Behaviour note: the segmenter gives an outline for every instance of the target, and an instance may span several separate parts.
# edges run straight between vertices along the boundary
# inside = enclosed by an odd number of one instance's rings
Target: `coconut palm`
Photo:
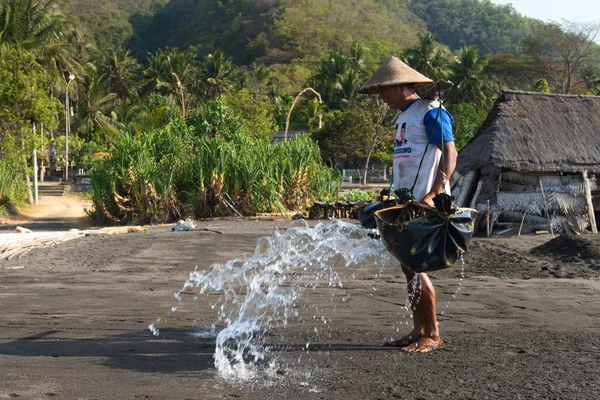
[[[208,97],[213,99],[221,96],[234,83],[231,79],[235,69],[230,57],[219,49],[207,56],[201,66],[201,71],[200,75],[206,86],[206,93]]]
[[[266,93],[271,86],[277,85],[278,81],[277,77],[273,71],[273,70],[269,68],[262,64],[257,65],[255,62],[253,65],[253,69],[245,74],[243,84],[243,86],[257,93]]]
[[[92,71],[83,79],[82,91],[79,98],[79,115],[73,126],[74,131],[78,133],[82,136],[89,139],[96,135],[101,136],[105,138],[116,132],[114,121],[110,116],[117,96],[115,93],[106,93],[103,88],[104,86],[103,78]]]
[[[582,69],[581,74],[582,80],[587,87],[588,92],[596,95],[600,93],[600,69],[593,65],[587,65]]]
[[[76,46],[82,40],[82,36],[74,24],[67,17],[53,9],[55,0],[51,0],[44,4],[40,4],[33,0],[4,0],[0,5],[0,43],[9,43],[34,55],[40,64],[51,68],[56,72],[75,71],[79,64],[75,58]]]
[[[159,49],[155,54],[151,54],[148,58],[149,67],[144,72],[144,80],[143,91],[147,96],[153,92],[157,92],[168,95],[179,103],[182,109],[182,114],[185,115],[186,103],[188,107],[190,103],[188,95],[195,92],[196,84],[196,74],[197,68],[195,55],[191,52],[184,52],[174,48],[166,48],[164,51]]]
[[[116,93],[120,100],[129,100],[137,96],[137,78],[140,66],[129,50],[119,46],[117,50],[112,49],[107,53],[105,61],[104,70],[108,92]]]
[[[351,48],[349,54],[345,54],[337,48],[333,48],[330,52],[328,58],[323,60],[317,67],[316,74],[309,78],[308,83],[320,93],[326,103],[333,106],[333,108],[340,107],[347,103],[355,98],[366,72],[365,59],[366,49],[355,42]]]
[[[410,48],[405,51],[403,55],[404,60],[413,68],[430,78],[436,80],[442,79],[447,75],[448,71],[447,67],[448,63],[444,50],[434,34],[430,33],[424,34],[417,34],[418,41],[416,47]]]
[[[459,52],[456,58],[456,62],[449,66],[450,72],[450,80],[455,83],[456,87],[455,93],[459,93],[460,97],[460,101],[472,103],[477,106],[483,108],[487,105],[490,99],[491,90],[488,84],[485,69],[488,60],[484,57],[479,57],[477,47],[465,46]]]
[[[339,86],[340,77],[347,75],[348,71],[351,67],[349,58],[337,48],[334,47],[330,52],[329,56],[318,64],[315,74],[308,79],[308,84],[321,94],[325,102],[328,103],[335,100]]]

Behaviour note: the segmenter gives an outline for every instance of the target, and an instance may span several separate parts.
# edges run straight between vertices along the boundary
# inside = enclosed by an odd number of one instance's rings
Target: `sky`
[[[512,4],[512,7],[519,13],[524,16],[541,20],[547,23],[551,21],[561,23],[563,19],[572,22],[595,23],[600,23],[600,0],[499,0],[491,0],[492,3],[499,4]],[[596,43],[600,44],[600,34],[595,39]]]
[[[516,11],[525,16],[541,20],[546,22],[551,21],[559,22],[563,19],[573,22],[600,22],[600,1],[596,0],[506,0],[490,0],[496,4],[511,4]]]

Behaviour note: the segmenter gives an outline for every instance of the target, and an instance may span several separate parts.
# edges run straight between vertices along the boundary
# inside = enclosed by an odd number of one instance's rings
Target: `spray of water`
[[[271,328],[286,327],[290,318],[299,318],[297,304],[305,289],[323,286],[342,288],[343,282],[335,267],[341,264],[345,266],[377,263],[382,265],[390,258],[382,243],[369,237],[370,232],[359,226],[338,221],[328,224],[319,224],[311,229],[304,220],[294,222],[290,228],[283,232],[276,231],[273,235],[259,239],[254,254],[250,257],[235,259],[222,264],[215,264],[205,271],[196,270],[191,274],[181,290],[175,294],[176,301],[181,302],[181,292],[196,288],[200,294],[221,293],[216,321],[212,324],[213,330],[217,326],[223,327],[216,335],[215,365],[222,377],[241,380],[252,379],[259,373],[276,374],[275,358],[267,356],[267,351],[262,342]],[[156,336],[160,333],[153,323],[149,328]]]

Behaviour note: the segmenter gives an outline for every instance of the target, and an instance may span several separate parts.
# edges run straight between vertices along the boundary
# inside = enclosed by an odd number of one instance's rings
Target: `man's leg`
[[[432,284],[426,273],[419,273],[418,276],[419,283],[416,285],[420,292],[414,300],[413,312],[416,329],[418,325],[418,330],[420,337],[413,343],[401,349],[407,352],[427,352],[444,347],[440,338],[436,314],[436,295]],[[409,291],[411,285],[409,282]]]
[[[421,337],[423,333],[422,321],[420,320],[419,315],[416,311],[419,299],[420,290],[418,282],[413,282],[413,278],[415,277],[415,273],[403,265],[401,265],[402,270],[406,277],[407,283],[407,289],[409,302],[409,306],[413,315],[413,329],[410,333],[394,341],[385,343],[384,346],[393,347],[405,347],[418,341]]]

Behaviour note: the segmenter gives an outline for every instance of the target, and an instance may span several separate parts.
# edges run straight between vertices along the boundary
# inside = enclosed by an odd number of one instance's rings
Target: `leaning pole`
[[[284,134],[284,141],[287,142],[287,137],[289,126],[290,119],[292,111],[295,105],[305,92],[310,91],[314,93],[318,98],[319,104],[322,104],[323,102],[321,98],[321,95],[313,89],[309,87],[301,91],[295,98],[288,113],[286,120],[286,126]]]

